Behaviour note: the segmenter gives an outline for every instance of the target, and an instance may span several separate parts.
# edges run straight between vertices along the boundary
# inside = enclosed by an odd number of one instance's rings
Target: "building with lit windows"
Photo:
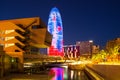
[[[100,49],[98,48],[100,48],[99,45],[95,45],[94,46],[93,41],[89,40],[91,41],[77,41],[75,45],[64,45],[64,56],[68,58],[77,58],[82,57],[91,58],[93,54],[94,54],[98,53]]]
[[[2,45],[4,50],[6,54],[10,56],[12,60],[10,61],[15,62],[19,63],[11,66],[14,67],[12,68],[17,67],[19,69],[23,69],[24,58],[25,58],[24,54],[29,54],[27,55],[34,53],[36,50],[36,52],[40,51],[37,49],[42,48],[46,48],[50,46],[51,46],[52,35],[47,31],[47,27],[42,20],[38,17],[35,17],[31,18],[25,18],[17,19],[5,20],[1,20],[0,23],[0,45]]]
[[[63,49],[64,47],[64,57],[71,58],[78,58],[80,55],[80,53],[79,50],[80,52],[79,48],[80,50],[79,46],[75,45],[64,45]]]
[[[76,45],[79,46],[80,50],[79,48],[80,52],[80,56],[84,56],[84,57],[88,58],[92,57],[92,51],[93,47],[92,49],[93,45],[93,41],[89,40],[91,41],[78,41],[77,40]]]

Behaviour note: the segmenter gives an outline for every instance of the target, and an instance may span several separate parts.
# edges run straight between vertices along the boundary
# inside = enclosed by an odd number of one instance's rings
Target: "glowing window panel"
[[[51,47],[49,48],[48,49],[48,54],[54,56],[63,56],[63,29],[61,16],[58,9],[55,7],[56,8],[52,8],[52,9],[49,16],[48,23],[48,31],[53,35]]]
[[[6,29],[5,34],[8,34],[15,31],[13,30],[7,30]]]
[[[5,44],[5,48],[9,47],[14,45],[14,43],[10,43],[12,44]]]
[[[5,41],[9,40],[14,39],[14,37],[5,37]]]

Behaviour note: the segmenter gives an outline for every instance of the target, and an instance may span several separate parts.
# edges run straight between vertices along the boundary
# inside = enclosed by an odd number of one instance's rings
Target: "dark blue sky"
[[[51,8],[56,7],[58,8],[61,14],[62,19],[63,23],[64,39],[64,43],[65,45],[70,44],[74,44],[77,42],[75,41],[80,41],[93,40],[95,44],[101,45],[103,46],[109,40],[114,39],[118,37],[120,37],[120,1],[118,0],[1,0],[0,3],[0,20],[9,19],[21,18],[32,17],[37,17],[35,16],[41,17],[43,21],[47,24],[48,20],[48,18]]]

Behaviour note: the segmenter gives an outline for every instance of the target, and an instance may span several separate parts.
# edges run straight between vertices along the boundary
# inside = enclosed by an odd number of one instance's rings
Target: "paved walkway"
[[[45,74],[11,74],[2,78],[0,78],[0,80],[49,80],[53,77],[52,76]]]

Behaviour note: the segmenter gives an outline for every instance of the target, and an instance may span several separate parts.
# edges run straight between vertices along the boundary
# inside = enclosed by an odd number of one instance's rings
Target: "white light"
[[[90,43],[94,42],[92,41],[94,40],[89,40]]]

